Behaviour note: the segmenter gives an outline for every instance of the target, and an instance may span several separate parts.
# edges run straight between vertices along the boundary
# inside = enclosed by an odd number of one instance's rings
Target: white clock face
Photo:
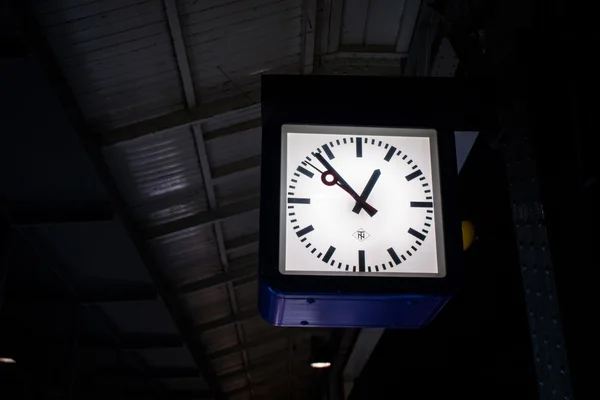
[[[444,277],[445,272],[437,148],[436,131],[419,129],[284,125],[282,129],[282,168],[280,217],[281,223],[280,272],[284,274],[419,277]]]

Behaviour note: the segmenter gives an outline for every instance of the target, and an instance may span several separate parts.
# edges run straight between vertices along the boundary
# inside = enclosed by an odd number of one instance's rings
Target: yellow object
[[[463,247],[463,251],[467,250],[472,244],[474,242],[475,238],[475,230],[474,226],[471,222],[467,221],[462,221],[462,225]]]

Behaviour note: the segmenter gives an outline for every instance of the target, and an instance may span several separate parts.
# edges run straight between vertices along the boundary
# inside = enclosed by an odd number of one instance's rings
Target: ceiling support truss
[[[223,270],[222,274],[213,278],[226,284],[232,313],[231,320],[235,325],[239,345],[225,351],[241,351],[248,382],[251,380],[248,372],[249,362],[242,325],[238,322],[243,320],[238,318],[239,310],[233,283],[234,276],[228,259],[221,219],[213,218],[206,222],[212,225]],[[188,110],[192,110],[197,104],[195,92],[185,45],[183,38],[177,10],[175,0],[164,0],[165,8],[168,18],[170,30],[174,45],[178,65],[186,100]],[[216,213],[219,207],[217,200],[208,156],[206,148],[205,138],[202,128],[201,122],[192,122],[190,126],[199,164],[202,174],[210,213]],[[212,139],[228,133],[226,132],[213,132]],[[250,129],[255,126],[243,126],[238,129]],[[197,282],[193,289],[195,290],[203,284]],[[204,284],[213,284],[209,277],[209,282],[204,281]],[[257,269],[255,265],[251,265],[253,270]],[[240,273],[239,267],[234,273]],[[251,399],[253,394],[249,387]],[[244,271],[250,273],[247,267]],[[241,274],[243,278],[247,274]]]

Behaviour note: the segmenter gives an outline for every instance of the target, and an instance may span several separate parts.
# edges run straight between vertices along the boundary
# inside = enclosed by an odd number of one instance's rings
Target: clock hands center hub
[[[325,185],[330,186],[337,185],[349,194],[354,199],[356,203],[355,207],[364,208],[367,213],[372,217],[379,211],[365,201],[368,193],[364,198],[358,195],[355,190],[351,187],[322,155],[318,153],[313,153],[313,156],[328,170],[322,171],[317,168],[311,163],[306,163],[316,170],[321,173],[321,180]]]

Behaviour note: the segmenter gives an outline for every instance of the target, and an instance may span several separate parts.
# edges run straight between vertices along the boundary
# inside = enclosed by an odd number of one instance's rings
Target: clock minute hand
[[[339,182],[352,190],[350,186],[347,183],[341,176],[333,167],[321,154],[317,153],[313,153],[313,155],[326,169],[327,170],[335,174],[336,175]]]
[[[313,153],[313,155],[327,170],[324,174],[328,173],[333,174],[336,180],[337,185],[348,193],[354,200],[360,204],[371,217],[377,213],[377,210],[360,197],[332,166],[328,162],[321,154],[317,153]]]
[[[368,182],[362,192],[360,198],[365,201],[367,200],[372,190],[380,176],[382,172],[378,169],[373,171],[373,172]],[[352,210],[355,213],[359,214],[363,206],[358,201]]]

